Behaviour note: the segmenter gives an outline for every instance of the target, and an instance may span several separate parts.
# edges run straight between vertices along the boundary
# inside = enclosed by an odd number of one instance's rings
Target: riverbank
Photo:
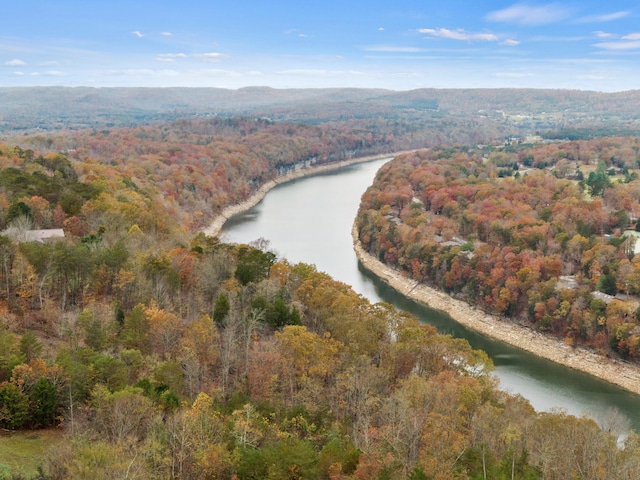
[[[244,212],[258,204],[266,195],[269,191],[279,184],[284,183],[307,176],[327,172],[355,164],[386,158],[392,158],[401,154],[408,153],[410,151],[387,154],[383,154],[354,158],[344,161],[305,168],[301,168],[287,174],[279,177],[266,183],[256,192],[243,202],[226,207],[203,232],[207,235],[212,236],[218,236],[227,220],[233,216]]]
[[[606,358],[588,349],[566,345],[561,341],[547,336],[533,330],[487,314],[462,301],[455,299],[444,293],[403,276],[400,272],[381,262],[364,250],[358,238],[357,229],[354,223],[352,234],[356,255],[363,266],[403,295],[449,315],[457,322],[480,333],[527,351],[535,355],[588,374],[621,387],[640,396],[640,368],[619,361]]]

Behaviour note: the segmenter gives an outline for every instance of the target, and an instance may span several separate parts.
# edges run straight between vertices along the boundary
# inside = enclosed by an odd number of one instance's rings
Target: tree
[[[29,404],[29,398],[22,391],[19,387],[11,383],[5,383],[0,385],[0,427],[10,429],[16,429],[22,427],[28,420],[30,411]]]
[[[57,408],[59,403],[58,393],[56,388],[51,381],[46,378],[41,377],[32,390],[29,396],[32,403],[32,421],[37,425],[49,426],[54,422]]]
[[[598,196],[602,196],[605,190],[611,186],[611,181],[609,177],[606,172],[606,165],[602,161],[598,163],[598,168],[594,171],[590,172],[588,177],[586,183],[589,187],[591,195],[595,197]]]
[[[144,305],[139,304],[135,307],[128,316],[125,316],[124,323],[121,336],[124,346],[131,349],[136,349],[144,353],[150,353],[150,338],[149,340],[150,325],[149,320],[146,314]]]
[[[611,273],[610,269],[608,265],[603,265],[602,272],[600,277],[598,280],[597,289],[600,291],[609,295],[615,296],[617,292],[617,287],[615,274]]]
[[[235,278],[243,285],[253,282],[258,282],[264,279],[268,276],[270,267],[275,263],[276,255],[271,252],[263,252],[257,249],[246,247],[241,247],[239,254],[239,258],[235,274]]]
[[[218,296],[214,305],[213,314],[213,319],[216,324],[220,327],[224,326],[224,321],[229,313],[231,306],[228,295],[224,292],[220,292]]]
[[[143,395],[140,389],[129,387],[112,394],[105,386],[97,385],[92,392],[92,404],[95,410],[96,416],[93,428],[107,439],[116,442],[121,442],[128,438],[144,439],[153,414],[153,407],[150,400]]]
[[[21,338],[19,347],[21,352],[24,357],[25,363],[29,363],[34,359],[39,358],[43,347],[33,332],[26,332]]]

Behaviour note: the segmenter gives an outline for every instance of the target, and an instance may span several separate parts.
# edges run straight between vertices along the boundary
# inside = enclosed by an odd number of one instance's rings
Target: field
[[[55,429],[13,432],[12,431],[0,430],[0,479],[6,478],[10,475],[21,475],[26,478],[31,478],[37,475],[37,468],[43,455],[49,447],[59,441],[62,437],[63,431]]]

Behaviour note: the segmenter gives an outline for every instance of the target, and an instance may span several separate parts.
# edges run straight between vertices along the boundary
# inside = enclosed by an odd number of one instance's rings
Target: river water
[[[487,352],[496,366],[495,375],[500,379],[501,389],[525,396],[538,411],[560,409],[576,416],[587,415],[598,420],[613,408],[625,416],[634,430],[640,433],[640,397],[610,384],[543,359],[465,328],[446,315],[417,303],[399,294],[360,266],[353,250],[351,228],[359,206],[361,195],[372,182],[378,169],[389,159],[351,165],[331,172],[303,178],[276,186],[257,206],[246,212],[233,217],[223,226],[221,237],[226,241],[244,243],[263,238],[270,241],[271,249],[291,263],[303,262],[315,265],[318,270],[328,273],[335,279],[348,284],[372,302],[385,301],[413,314],[422,321],[436,326],[440,332],[467,339],[473,347]]]

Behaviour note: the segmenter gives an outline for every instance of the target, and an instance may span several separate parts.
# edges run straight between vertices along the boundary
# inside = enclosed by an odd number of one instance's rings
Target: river
[[[502,389],[521,395],[529,400],[536,410],[545,411],[560,409],[577,416],[586,415],[597,419],[613,408],[625,416],[634,430],[640,433],[640,397],[603,381],[543,359],[465,328],[446,315],[417,303],[401,295],[361,267],[353,250],[351,228],[357,212],[361,195],[372,182],[377,170],[389,159],[356,164],[326,173],[306,177],[276,186],[258,205],[229,219],[222,228],[221,238],[229,242],[248,243],[259,238],[269,239],[272,250],[292,263],[302,262],[314,264],[316,268],[349,285],[372,302],[384,301],[413,314],[422,321],[436,326],[440,332],[467,339],[473,347],[487,352],[496,366],[495,375],[499,378]]]

